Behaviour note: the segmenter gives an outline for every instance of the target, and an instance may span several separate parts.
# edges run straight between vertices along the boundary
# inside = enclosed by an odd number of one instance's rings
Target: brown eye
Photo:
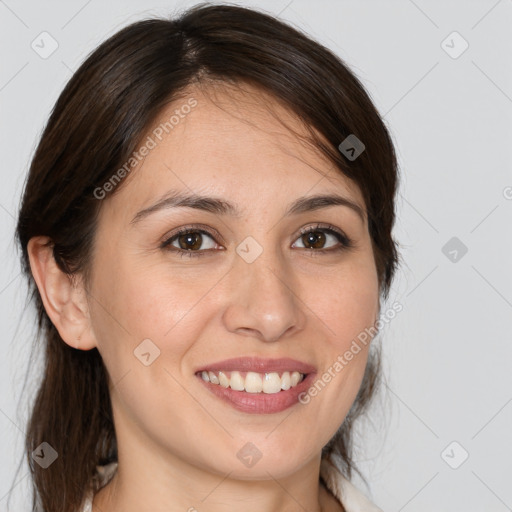
[[[210,249],[215,248],[216,244],[211,234],[203,230],[186,228],[179,231],[167,239],[161,244],[161,248],[178,253],[183,256],[199,256],[204,255],[207,251],[201,249]],[[204,235],[212,240],[213,244],[209,247],[203,248],[205,241]]]
[[[301,238],[307,249],[310,243],[315,249],[319,249],[323,248],[323,244],[325,244],[326,238],[326,234],[321,231],[311,231],[301,236]]]
[[[192,232],[190,233],[182,234],[177,237],[178,242],[181,249],[188,250],[199,249],[202,243],[202,235],[198,232]]]
[[[302,229],[300,239],[304,247],[312,252],[328,252],[346,249],[353,247],[353,243],[351,239],[341,232],[331,226],[327,227],[321,227],[320,225]],[[328,247],[324,247],[326,243],[330,240],[338,241],[338,245],[332,244]]]

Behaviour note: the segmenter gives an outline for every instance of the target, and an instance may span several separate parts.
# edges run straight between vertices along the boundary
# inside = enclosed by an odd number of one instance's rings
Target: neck
[[[93,509],[111,512],[132,512],[143,510],[151,510],[157,512],[180,510],[191,512],[201,512],[206,509],[210,512],[224,512],[228,504],[230,509],[238,506],[246,512],[295,512],[299,510],[307,510],[313,512],[326,512],[342,510],[336,500],[318,479],[304,478],[304,472],[310,469],[309,465],[297,473],[288,477],[277,479],[270,476],[267,480],[250,481],[233,479],[227,476],[211,474],[202,476],[196,480],[190,474],[186,477],[175,473],[173,478],[148,471],[143,471],[140,466],[134,475],[130,469],[125,469],[121,460],[118,469],[110,482],[94,496]]]
[[[297,472],[284,477],[276,478],[269,474],[266,480],[240,480],[227,475],[212,474],[199,468],[191,468],[186,472],[176,466],[151,469],[145,464],[131,465],[120,456],[116,472],[108,484],[98,491],[93,500],[93,509],[108,512],[132,512],[143,510],[151,510],[157,512],[180,510],[190,512],[225,512],[227,503],[230,509],[238,506],[246,512],[295,512],[299,510],[307,510],[313,512],[339,512],[344,510],[334,496],[319,480],[319,460],[315,459],[304,466]]]

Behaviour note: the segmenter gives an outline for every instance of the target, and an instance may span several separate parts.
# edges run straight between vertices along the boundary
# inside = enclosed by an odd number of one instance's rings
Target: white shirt
[[[327,487],[331,492],[343,506],[346,512],[384,512],[367,499],[362,492],[357,489],[339,470],[332,462],[326,459],[322,459],[320,469],[320,473]],[[96,466],[97,472],[92,484],[86,495],[86,500],[81,512],[92,512],[92,501],[95,492],[108,483],[113,476],[117,468],[117,462],[113,462],[104,466]]]

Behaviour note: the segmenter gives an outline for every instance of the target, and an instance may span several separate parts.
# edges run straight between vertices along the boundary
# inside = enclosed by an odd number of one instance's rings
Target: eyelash
[[[353,248],[354,244],[353,240],[337,229],[330,225],[316,224],[318,225],[300,229],[299,237],[312,232],[321,232],[333,235],[340,243],[338,247],[323,249],[310,249],[304,248],[303,250],[308,251],[312,257],[317,253],[323,254],[334,253]],[[182,235],[193,233],[199,233],[208,235],[215,240],[215,235],[204,229],[201,229],[197,226],[186,226],[181,228],[161,243],[160,248],[178,254],[182,257],[199,257],[204,256],[212,250],[185,250],[172,246],[171,243],[177,238]]]

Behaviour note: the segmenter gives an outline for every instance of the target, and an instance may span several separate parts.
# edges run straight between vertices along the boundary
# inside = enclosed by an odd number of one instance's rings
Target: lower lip
[[[213,384],[207,381],[203,380],[201,374],[196,375],[209,391],[236,409],[243,412],[255,414],[268,414],[280,412],[287,409],[295,404],[299,403],[299,395],[310,387],[316,373],[309,373],[298,385],[287,390],[281,390],[280,392],[272,394],[262,393],[251,393],[243,391],[237,391],[230,388],[225,388],[218,384]]]

